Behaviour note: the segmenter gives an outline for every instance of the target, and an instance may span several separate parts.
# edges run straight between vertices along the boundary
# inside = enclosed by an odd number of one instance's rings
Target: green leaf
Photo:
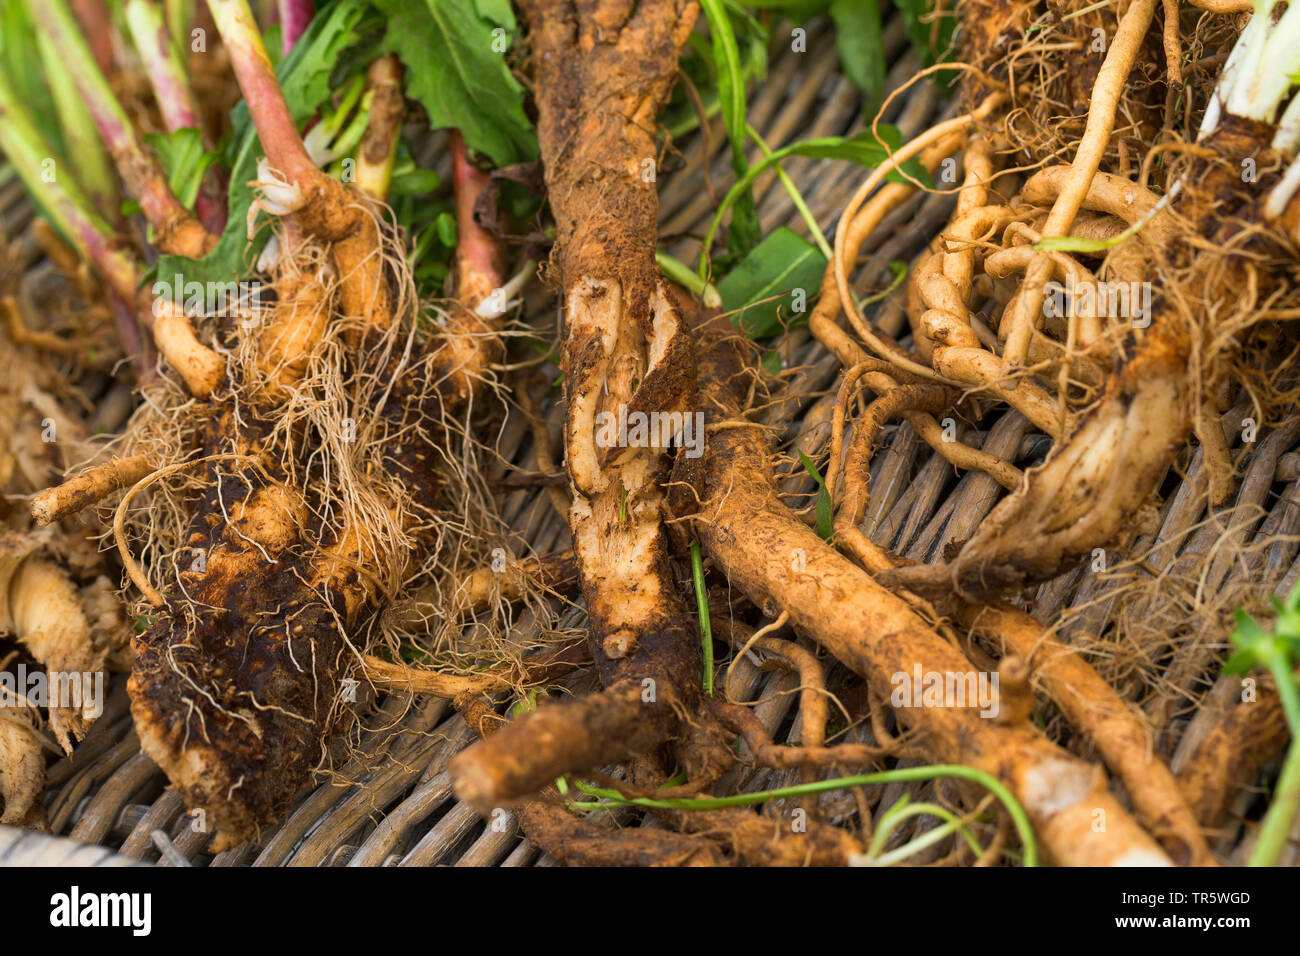
[[[1222,672],[1223,676],[1238,675],[1243,675],[1249,672],[1255,666],[1256,662],[1253,653],[1246,651],[1240,651],[1235,654],[1223,665]]]
[[[389,193],[390,198],[409,195],[426,195],[436,190],[441,184],[441,179],[434,170],[418,168],[413,165],[399,172],[395,170],[390,182]]]
[[[724,0],[701,0],[701,7],[708,20],[717,75],[718,92],[724,123],[731,146],[733,169],[737,177],[744,177],[749,168],[744,149],[746,138],[746,80],[744,67],[735,31]],[[728,235],[728,254],[734,260],[744,256],[756,245],[760,235],[760,226],[751,183],[747,184],[732,201],[732,213]]]
[[[205,173],[219,158],[217,151],[204,151],[200,130],[193,128],[183,128],[171,133],[145,133],[144,138],[157,156],[163,167],[168,184],[182,205],[191,209],[196,199]]]
[[[829,5],[830,0],[746,0],[746,5],[752,8],[778,10],[795,24],[802,24],[814,16],[824,13]]]
[[[866,99],[868,115],[875,110],[884,93],[886,72],[886,59],[883,46],[881,19],[876,0],[833,0],[828,11],[832,19],[843,71],[863,93]]]
[[[1243,609],[1239,608],[1235,611],[1236,626],[1229,636],[1231,642],[1238,651],[1224,664],[1223,674],[1244,674],[1256,666],[1267,668],[1278,652],[1272,635],[1263,629],[1259,623]]]
[[[781,227],[769,235],[716,286],[726,311],[735,312],[731,320],[751,338],[762,339],[779,331],[784,327],[794,327],[806,321],[808,302],[817,291],[828,261],[816,246],[786,227]],[[804,289],[803,311],[799,314],[792,311],[794,289]]]
[[[901,133],[897,128],[886,124],[877,126],[878,139],[869,129],[851,138],[829,137],[800,141],[777,150],[751,166],[726,195],[716,211],[704,238],[698,272],[702,275],[707,275],[710,249],[724,214],[740,197],[748,194],[753,181],[767,169],[786,158],[795,155],[813,158],[847,160],[869,168],[877,166],[902,145]],[[909,182],[909,177],[927,187],[932,186],[932,180],[914,156],[902,164],[902,170],[892,169],[885,178],[892,182]]]
[[[805,469],[818,485],[818,492],[816,504],[816,514],[818,535],[824,540],[830,541],[833,531],[833,511],[830,496],[825,481],[814,463],[802,450],[798,450],[798,454]]]
[[[449,249],[455,250],[458,242],[458,226],[455,216],[450,212],[444,211],[438,215],[434,224],[440,242]]]
[[[533,159],[538,151],[535,132],[523,110],[523,90],[511,74],[502,52],[492,49],[498,38],[492,34],[502,15],[500,0],[374,0],[375,6],[389,17],[381,51],[396,52],[409,69],[408,89],[411,96],[423,104],[433,128],[452,127],[460,129],[468,146],[491,158],[498,166]]]
[[[255,195],[248,183],[256,177],[257,164],[263,153],[245,103],[240,103],[232,113],[233,132],[226,160],[231,171],[228,198],[228,221],[215,247],[200,260],[171,255],[160,257],[157,268],[161,275],[184,274],[186,281],[211,282],[238,281],[251,273],[269,232],[263,229],[252,243],[246,240],[246,216]],[[336,65],[365,32],[364,20],[371,10],[368,0],[337,0],[319,13],[276,71],[291,114],[299,124],[311,116],[331,95],[334,85],[331,78]],[[360,61],[355,67],[363,70],[366,64]]]
[[[516,27],[516,21],[510,0],[475,0],[475,11],[482,18],[509,31],[514,31]]]

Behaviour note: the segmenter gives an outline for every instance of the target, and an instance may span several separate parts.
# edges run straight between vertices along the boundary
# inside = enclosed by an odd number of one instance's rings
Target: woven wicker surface
[[[46,796],[52,833],[112,851],[122,858],[166,865],[387,865],[540,866],[556,864],[521,837],[509,816],[488,823],[453,797],[445,764],[473,738],[463,720],[442,700],[380,699],[360,746],[365,755],[298,800],[294,811],[259,841],[214,856],[159,770],[141,753],[128,711],[124,676],[115,679],[104,714],[73,756],[51,767]],[[1300,428],[1287,428],[1235,449],[1242,478],[1235,503],[1217,513],[1206,513],[1199,456],[1186,459],[1165,489],[1159,533],[1137,543],[1145,576],[1178,567],[1180,555],[1195,555],[1204,573],[1194,583],[1171,577],[1161,599],[1177,606],[1180,620],[1211,619],[1237,587],[1263,593],[1289,586],[1300,571],[1300,502],[1295,453]],[[949,542],[965,540],[1004,493],[990,477],[957,473],[903,425],[896,427],[873,463],[871,508],[864,527],[875,541],[918,560],[934,560]],[[772,147],[802,138],[855,132],[863,126],[860,96],[839,72],[834,43],[824,27],[811,27],[806,54],[779,49],[751,102],[750,120]],[[709,137],[696,132],[679,144],[681,167],[661,176],[661,234],[668,252],[691,262],[712,211],[711,187],[724,188],[731,176],[724,130],[716,121]],[[770,405],[765,418],[791,446],[812,452],[825,447],[838,364],[806,331],[789,332],[782,347],[790,398]],[[1068,616],[1063,635],[1102,634],[1131,597],[1134,565],[1099,573],[1084,568],[1047,583],[1026,607],[1044,622]],[[883,286],[891,259],[912,259],[947,221],[952,199],[922,194],[892,214],[864,250],[863,288]],[[797,679],[782,671],[761,669],[746,659],[737,666],[733,685],[778,740],[794,735]],[[794,159],[785,166],[828,235],[862,171],[847,164]],[[506,519],[537,554],[567,547],[568,531],[544,493],[531,489],[512,491],[501,500]],[[1015,412],[992,414],[962,440],[1026,466],[1041,460],[1049,444]],[[926,84],[916,84],[884,114],[908,137],[929,127],[949,106]],[[1222,630],[1189,631],[1168,666],[1186,670],[1192,687],[1221,647]],[[1153,716],[1155,746],[1177,763],[1190,709],[1203,686]],[[498,476],[533,468],[533,453],[524,417],[513,410],[504,428]],[[784,225],[806,233],[789,197],[773,175],[757,183],[763,229]],[[918,68],[897,18],[885,30],[891,90]],[[32,215],[20,193],[10,186],[0,194],[9,236],[19,234]],[[734,771],[729,786],[746,791],[793,782],[793,775],[769,771]],[[7,827],[0,834],[0,863],[33,858],[33,839]],[[892,333],[904,327],[899,295],[877,306],[875,320]],[[851,794],[833,794],[822,800],[827,819],[835,822],[857,811]],[[554,302],[536,290],[528,306],[542,328],[554,323]],[[895,785],[867,790],[869,803],[888,807],[903,790]],[[790,495],[809,495],[812,481],[793,469],[783,486]],[[1229,858],[1242,839],[1239,826],[1220,836],[1217,849]],[[547,418],[558,447],[559,408],[551,407]],[[43,850],[56,862],[69,847],[53,842]],[[1225,416],[1238,436],[1244,407]],[[904,826],[893,840],[901,843],[913,832]],[[1223,561],[1202,560],[1217,549]]]

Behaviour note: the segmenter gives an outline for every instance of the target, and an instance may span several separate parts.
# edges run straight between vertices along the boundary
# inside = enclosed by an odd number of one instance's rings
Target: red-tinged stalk
[[[193,92],[180,53],[167,29],[161,8],[151,0],[127,0],[124,11],[133,42],[143,63],[166,127],[171,132],[186,128],[199,128],[205,149],[211,149],[213,144],[204,130]],[[226,219],[224,190],[215,170],[209,170],[195,202],[195,213],[205,228],[214,235],[222,232]]]
[[[457,249],[457,298],[468,307],[475,308],[501,286],[501,243],[476,221],[474,211],[480,197],[488,187],[489,175],[470,162],[463,137],[459,130],[451,130],[450,143],[458,230]]]
[[[212,350],[198,342],[189,321],[177,304],[152,298],[147,291],[140,289],[141,270],[133,258],[117,244],[113,230],[95,212],[89,199],[70,174],[46,176],[53,153],[19,101],[7,78],[0,74],[0,146],[31,194],[39,199],[55,225],[79,253],[100,274],[111,294],[134,307],[151,331],[160,352],[181,375],[194,395],[205,398],[224,378],[224,363]],[[129,340],[124,340],[123,347],[130,348]]]
[[[111,160],[105,150],[92,117],[47,36],[38,33],[37,46],[52,93],[67,152],[66,161],[72,165],[78,182],[85,186],[96,209],[112,221],[118,219],[120,204],[118,184]]]
[[[73,11],[87,40],[89,47],[100,70],[108,74],[113,68],[112,23],[108,10],[103,0],[72,0]]]
[[[287,55],[307,28],[315,13],[315,0],[278,0],[278,7],[282,40],[282,54]]]
[[[29,9],[38,26],[46,33],[81,95],[130,192],[138,201],[143,212],[157,234],[157,245],[165,252],[196,258],[210,250],[216,239],[179,202],[171,190],[159,161],[145,145],[92,56],[89,48],[64,0],[29,0]]]
[[[359,317],[372,328],[388,328],[392,321],[392,300],[383,271],[382,243],[376,211],[357,192],[349,190],[318,167],[302,140],[273,70],[247,0],[208,0],[208,8],[224,44],[267,159],[259,168],[260,206],[280,216],[294,212],[304,233],[327,243],[340,280],[339,308],[344,316]]]
[[[319,185],[326,177],[309,156],[286,102],[262,40],[260,30],[246,0],[208,0],[208,7],[231,59],[231,63],[270,166],[290,183],[304,189]]]
[[[141,325],[138,315],[131,305],[114,293],[110,293],[108,297],[115,328],[124,353],[131,358],[135,368],[138,382],[142,385],[147,385],[157,380],[157,351],[150,339],[142,334]]]
[[[135,46],[140,56],[156,98],[166,128],[170,131],[188,127],[201,128],[199,115],[188,79],[164,23],[161,9],[148,0],[128,0],[124,8],[125,17]]]

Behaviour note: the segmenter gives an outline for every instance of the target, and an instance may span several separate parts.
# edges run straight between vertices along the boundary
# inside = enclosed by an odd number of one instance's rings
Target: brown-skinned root
[[[378,689],[435,696],[453,700],[512,691],[521,693],[532,687],[551,681],[589,663],[591,659],[586,645],[580,643],[526,658],[501,673],[487,672],[471,675],[444,674],[432,669],[393,663],[368,655],[364,658],[365,678]]]
[[[46,745],[38,728],[38,715],[34,709],[17,701],[5,699],[0,715],[0,823],[39,829],[45,829],[45,814],[41,801],[45,786]]]
[[[1177,771],[1177,783],[1200,824],[1211,831],[1224,827],[1232,801],[1242,790],[1255,782],[1264,766],[1284,751],[1290,738],[1279,697],[1266,678],[1258,683],[1254,699],[1242,700],[1244,682],[1236,678],[1222,678],[1230,702],[1225,707],[1214,692],[1193,721],[1212,724],[1195,744]]]
[[[17,640],[46,672],[48,725],[60,747],[69,753],[98,715],[94,681],[118,653],[127,635],[114,625],[115,600],[108,599],[94,578],[103,569],[93,543],[77,532],[53,528],[31,531],[21,503],[33,489],[42,487],[80,457],[91,454],[83,422],[58,397],[67,394],[68,383],[48,364],[32,358],[29,350],[7,346],[0,350],[0,509],[0,633]],[[24,738],[8,734],[19,744]]]
[[[1032,675],[1073,726],[1093,741],[1108,765],[1125,786],[1138,817],[1176,863],[1212,866],[1215,862],[1194,815],[1166,763],[1153,753],[1153,733],[1140,712],[1121,697],[1080,655],[1026,613],[1006,605],[966,603],[959,600],[955,618],[961,626],[1003,651],[1002,665],[1017,661],[1018,684]],[[844,473],[843,498],[835,519],[835,541],[870,573],[883,574],[909,562],[873,544],[859,528],[868,502],[870,463],[885,418],[924,399],[926,391],[942,391],[938,386],[901,386],[875,400],[857,424]],[[1002,675],[1003,710],[1008,710],[1009,675]],[[912,604],[932,619],[938,617],[932,608],[914,598]],[[1024,685],[1023,704],[1032,709],[1033,693]],[[999,721],[1016,723],[1015,715],[999,712]]]
[[[1252,263],[1286,255],[1279,238],[1258,226],[1262,191],[1243,191],[1235,157],[1258,154],[1267,167],[1267,130],[1229,116],[1190,159],[1171,213],[1156,214],[1147,224],[1158,238],[1180,235],[1180,242],[1145,243],[1156,258],[1147,265],[1159,277],[1148,329],[1137,333],[1120,354],[1118,368],[1107,378],[1101,397],[1042,466],[1028,473],[1023,488],[999,504],[947,567],[898,570],[894,579],[921,590],[954,585],[965,594],[979,596],[1051,577],[1099,547],[1112,545],[1130,530],[1205,408],[1202,393],[1216,375],[1215,364],[1232,361],[1235,338],[1257,321],[1241,298],[1244,289],[1252,303],[1271,294],[1267,276]],[[1137,186],[1100,174],[1092,178],[1079,203],[1083,207],[1141,221],[1156,209]],[[1063,199],[1073,179],[1068,174],[1049,169],[1025,186],[1033,197]],[[1209,454],[1221,451],[1222,437],[1200,428]],[[1022,547],[1027,538],[1036,541],[1033,549]]]
[[[770,468],[771,455],[766,440],[752,428],[715,428],[703,457],[691,463],[681,458],[675,478],[694,491],[673,496],[682,513],[691,516],[702,546],[733,586],[771,614],[782,608],[795,628],[815,640],[847,666],[864,677],[881,700],[891,697],[891,675],[913,671],[966,674],[974,669],[968,660],[915,614],[906,602],[882,588],[872,577],[836,553],[782,504]],[[1102,770],[1068,755],[1027,724],[1006,726],[982,719],[972,708],[934,707],[899,709],[898,718],[920,735],[921,743],[941,761],[967,764],[995,775],[1011,789],[1024,806],[1049,856],[1061,865],[1169,864],[1169,859],[1109,793]],[[714,423],[739,421],[750,375],[732,329],[712,327],[699,333],[698,363],[708,417]],[[1106,832],[1094,830],[1095,811],[1105,813]]]
[[[844,866],[863,850],[860,842],[842,830],[810,819],[799,833],[783,821],[740,809],[682,812],[656,812],[682,833],[646,827],[607,827],[565,808],[558,793],[549,786],[538,796],[521,801],[516,811],[522,829],[532,842],[556,858],[575,866],[818,866]],[[508,730],[510,726],[489,718],[471,724],[484,739]],[[665,776],[661,768],[647,766],[647,760],[636,760],[633,775],[659,781]],[[771,741],[763,728],[744,726],[751,746]],[[679,788],[654,790],[654,796],[674,795]],[[740,719],[756,723],[745,708],[733,708],[742,712]],[[605,785],[641,791],[607,779]],[[780,750],[803,750],[799,748],[776,748]]]
[[[0,632],[12,635],[46,669],[49,698],[49,727],[66,754],[72,752],[74,742],[83,738],[104,703],[95,696],[95,674],[102,681],[109,649],[96,643],[76,586],[66,571],[43,553],[49,534],[9,534],[0,537]]]
[[[1279,237],[1263,227],[1263,198],[1276,178],[1277,157],[1266,148],[1273,131],[1230,115],[1166,177],[1165,213],[1155,209],[1157,198],[1136,183],[1097,171],[1109,149],[1116,110],[1141,110],[1125,96],[1126,77],[1144,41],[1153,3],[1130,4],[1089,97],[1088,121],[1072,165],[1039,172],[1026,185],[1021,199],[1051,210],[1020,230],[1032,240],[1069,233],[1081,210],[1107,215],[1142,231],[1110,254],[1106,265],[1117,280],[1158,278],[1150,328],[1107,346],[1119,363],[1103,384],[1101,397],[1057,444],[1049,461],[1026,476],[1025,485],[999,506],[946,568],[899,570],[892,579],[918,590],[937,591],[951,586],[976,597],[1050,578],[1100,547],[1114,546],[1136,525],[1176,453],[1193,431],[1205,449],[1214,500],[1222,501],[1231,490],[1231,464],[1209,403],[1233,364],[1258,302],[1271,301],[1280,290],[1263,264],[1275,260],[1283,270],[1289,257]],[[986,257],[989,276],[999,281],[1018,271],[1024,276],[1004,309],[997,329],[1003,373],[1042,359],[1033,346],[1040,341],[1045,283],[1069,256],[1014,247]],[[956,291],[930,276],[928,331],[989,361],[993,359],[970,330],[960,282]],[[1241,156],[1254,156],[1265,171],[1258,186],[1242,186],[1239,164]],[[1067,351],[1091,337],[1082,326],[1066,342]],[[1069,424],[1062,371],[1061,418]]]
[[[1122,698],[1083,658],[1022,611],[1003,605],[966,605],[959,614],[960,621],[974,633],[1026,661],[1049,698],[1059,707],[1069,721],[1093,742],[1112,771],[1122,781],[1139,819],[1175,862],[1181,865],[1216,865],[1200,829],[1206,823],[1162,759],[1153,752],[1154,740],[1139,711]]]
[[[302,423],[336,443],[345,419],[355,420],[356,444],[329,445],[334,473],[326,476],[311,467],[310,448],[276,414],[273,400],[239,405],[218,396],[202,445],[209,458],[184,548],[203,557],[202,568],[182,572],[176,580],[184,597],[135,642],[136,666],[130,685],[134,715],[144,748],[167,772],[190,806],[204,806],[219,833],[214,846],[229,847],[276,819],[323,759],[323,744],[346,717],[342,691],[359,658],[350,640],[367,618],[409,582],[419,585],[422,562],[437,552],[447,479],[429,458],[466,412],[471,387],[441,349],[413,359],[413,314],[392,321],[391,333],[366,330],[348,347],[349,327],[332,317],[324,353],[318,343],[307,366],[313,378],[342,385],[321,420]],[[340,348],[352,361],[331,373],[329,355]],[[301,400],[304,391],[290,377],[287,408]],[[301,295],[285,299],[284,308],[301,311]],[[237,466],[219,459],[221,454],[240,456]],[[285,386],[285,363],[276,384]]]
[[[381,638],[394,647],[402,636],[386,631],[377,613],[388,602],[442,574],[442,547],[460,554],[480,511],[470,477],[434,459],[458,435],[496,352],[501,314],[476,315],[474,297],[457,303],[439,337],[426,344],[418,329],[418,306],[404,254],[371,198],[324,175],[306,155],[245,4],[215,0],[211,3],[261,140],[278,165],[264,171],[264,185],[278,200],[271,211],[294,214],[281,232],[276,304],[266,324],[242,323],[233,333],[231,370],[196,416],[143,413],[126,445],[135,454],[162,448],[161,465],[119,504],[118,539],[144,538],[146,566],[167,577],[163,595],[136,570],[136,583],[155,605],[152,626],[134,641],[135,667],[128,689],[142,747],[162,768],[189,806],[205,808],[218,850],[255,836],[278,816],[328,759],[327,740],[353,723],[347,684],[364,651]],[[120,534],[131,496],[163,477],[186,485],[173,499],[155,493],[162,518],[136,516],[133,534]],[[461,274],[459,289],[496,285],[495,278]],[[401,124],[385,113],[387,136],[396,136]],[[442,517],[457,509],[464,519],[453,528]]]
[[[682,722],[699,713],[699,643],[674,578],[661,514],[665,448],[671,436],[654,436],[646,447],[615,447],[601,421],[639,411],[681,412],[689,408],[695,387],[689,335],[654,261],[658,203],[653,178],[642,174],[656,159],[653,122],[675,79],[677,59],[699,12],[689,0],[601,3],[534,0],[523,5],[532,29],[541,150],[558,235],[552,257],[564,295],[566,327],[564,346],[567,463],[573,495],[570,523],[588,617],[588,636],[605,690],[589,698],[544,706],[458,756],[449,766],[457,795],[485,813],[507,801],[539,790],[564,773],[588,769],[650,751],[679,735],[681,761],[691,782],[706,786],[731,762],[719,728]]]
[[[884,360],[871,358],[836,322],[842,306],[834,264],[830,264],[824,274],[818,299],[809,319],[809,331],[839,359],[851,377],[862,376],[864,383],[879,394],[901,383],[913,381],[913,376],[895,369]],[[934,416],[924,411],[908,410],[902,417],[932,449],[958,468],[984,471],[1011,491],[1019,486],[1023,474],[1013,464],[957,441],[952,441]],[[842,221],[840,228],[845,233],[844,252],[847,259],[856,260],[862,245],[889,212],[917,191],[917,187],[906,183],[890,183],[882,188],[847,222]],[[957,129],[920,153],[919,161],[931,173],[965,141],[965,133]]]
[[[589,818],[566,811],[561,795],[552,787],[547,787],[539,796],[522,801],[515,811],[521,828],[531,842],[556,858],[573,866],[633,866],[640,867],[723,866],[727,861],[715,847],[699,838],[654,828],[602,826]],[[454,703],[472,729],[483,739],[488,739],[507,726],[496,713],[479,699],[469,700],[463,697]],[[539,670],[529,676],[546,678]]]

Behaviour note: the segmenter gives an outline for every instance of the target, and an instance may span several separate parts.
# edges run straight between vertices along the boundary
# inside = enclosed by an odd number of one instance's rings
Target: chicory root
[[[695,392],[689,335],[654,261],[657,199],[653,178],[642,174],[658,160],[651,125],[674,80],[677,60],[699,12],[695,2],[664,0],[642,3],[628,19],[602,5],[579,9],[550,0],[524,4],[533,32],[541,149],[558,234],[553,256],[567,311],[564,349],[567,461],[573,496],[570,524],[588,616],[588,637],[605,689],[589,698],[544,706],[458,756],[450,766],[457,794],[482,811],[539,790],[566,771],[582,771],[657,748],[678,732],[679,714],[694,712],[699,693],[698,643],[674,579],[661,515],[664,448],[614,448],[597,445],[597,416],[627,408],[681,412]],[[704,733],[683,750],[680,758],[693,784],[714,779],[731,760],[718,735]]]
[[[129,687],[141,747],[165,770],[188,804],[206,809],[220,849],[249,838],[274,821],[323,762],[326,742],[347,719],[346,681],[365,677],[364,660],[381,625],[377,613],[406,587],[418,588],[436,564],[439,542],[448,534],[441,509],[455,509],[463,478],[438,466],[436,449],[455,441],[490,371],[505,310],[483,317],[461,296],[436,339],[416,338],[415,294],[380,212],[404,105],[399,86],[389,91],[385,108],[373,111],[363,145],[376,147],[373,175],[351,189],[317,168],[299,137],[245,2],[214,0],[210,5],[269,162],[262,166],[262,207],[285,218],[276,270],[278,299],[265,325],[242,332],[226,385],[210,394],[206,420],[193,438],[205,452],[191,478],[203,491],[186,503],[187,548],[200,559],[175,575],[175,591],[152,627],[134,641],[136,663]],[[371,658],[376,684],[419,683]],[[371,69],[371,82],[401,83],[395,61],[386,60]],[[500,279],[474,271],[460,288],[490,287]],[[326,443],[326,468],[307,438],[313,433]],[[298,416],[312,431],[285,425]]]
[[[704,548],[733,584],[759,606],[786,610],[795,629],[810,636],[851,669],[866,677],[881,700],[891,698],[890,674],[913,672],[965,673],[973,666],[905,603],[831,549],[782,505],[771,474],[767,442],[750,428],[731,427],[715,431],[707,451],[694,467],[679,468],[676,478],[693,486],[694,494],[674,499],[684,513],[695,516],[694,527]],[[1000,778],[1019,798],[1052,857],[1062,865],[1170,864],[1168,858],[1108,792],[1102,770],[1070,756],[1026,725],[1002,726],[982,718],[969,707],[899,709],[898,719],[920,732],[923,744],[941,760],[980,768]],[[706,402],[712,422],[734,422],[742,418],[740,405],[749,378],[731,331],[700,333],[700,380],[707,383]],[[1097,808],[1104,809],[1108,823],[1105,833],[1096,832],[1091,821]]]

